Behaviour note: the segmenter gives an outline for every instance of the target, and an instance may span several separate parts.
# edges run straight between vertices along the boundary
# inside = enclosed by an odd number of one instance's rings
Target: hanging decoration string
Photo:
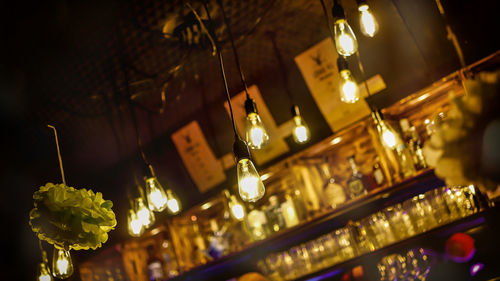
[[[203,22],[194,8],[188,3],[185,5],[191,10],[202,27],[202,30],[206,32],[206,34],[210,39],[211,42],[213,42],[218,58],[219,65],[223,79],[224,87],[226,95],[226,100],[227,98],[230,113],[230,117],[233,129],[234,134],[236,139],[241,139],[237,131],[235,122],[234,117],[231,101],[224,68],[222,55],[219,44],[214,35],[214,37],[211,32],[206,28]],[[208,7],[205,1],[203,1],[203,5],[208,17],[209,22],[212,23],[212,20],[209,11]]]
[[[51,128],[53,131],[54,132],[56,145],[58,157],[61,174],[62,181],[65,186],[66,184],[66,183],[63,166],[62,159],[60,151],[60,148],[58,140],[58,135],[55,127],[51,125],[47,125],[47,127]]]
[[[227,31],[230,41],[234,56],[235,60],[239,73],[242,84],[243,84],[247,99],[251,99],[248,92],[248,88],[242,69],[240,64],[239,59],[233,37],[230,27],[229,21],[224,10],[222,1],[221,0],[217,0],[217,2],[221,10],[222,15],[223,17],[224,23],[227,29]]]
[[[334,33],[334,32],[331,26],[329,18],[328,13],[326,6],[324,2],[324,0],[320,0],[324,14],[327,26],[330,32],[330,37],[331,35],[332,39],[334,42],[335,44]]]

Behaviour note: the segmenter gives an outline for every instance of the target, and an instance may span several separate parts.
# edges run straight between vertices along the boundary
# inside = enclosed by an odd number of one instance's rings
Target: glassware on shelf
[[[296,205],[293,200],[290,194],[285,194],[285,201],[281,204],[280,209],[282,213],[286,227],[292,227],[299,224],[300,220],[295,207]]]
[[[334,232],[334,237],[336,238],[338,247],[338,254],[341,262],[342,261],[343,261],[354,257],[355,255],[354,243],[349,230],[347,227],[344,227],[339,229]]]
[[[420,170],[428,167],[424,157],[423,152],[423,143],[420,139],[415,127],[411,125],[407,118],[405,118],[400,120],[400,126],[402,130],[403,134],[404,142],[408,149],[411,153],[416,170]]]
[[[253,210],[251,210],[247,216],[247,224],[251,235],[254,240],[262,240],[266,238],[269,233],[267,224],[268,222],[266,216],[264,212],[254,207],[253,206]]]
[[[372,170],[372,174],[374,179],[377,186],[383,186],[387,181],[383,171],[382,168],[380,161],[380,157],[378,156],[376,156],[373,166]]]
[[[403,207],[409,212],[411,218],[414,223],[417,232],[420,233],[425,232],[437,226],[437,223],[435,218],[430,207],[430,205],[426,199],[424,194],[419,194],[421,195],[415,196],[411,200],[407,200],[403,203]]]
[[[396,240],[395,236],[386,217],[384,213],[378,212],[362,220],[363,224],[367,227],[368,231],[372,234],[374,239],[380,248],[381,247],[394,243]]]
[[[397,240],[402,240],[408,237],[416,235],[416,231],[411,219],[407,211],[403,209],[402,203],[399,203],[387,208],[384,211],[389,222],[394,231],[393,231]]]
[[[365,221],[361,221],[357,221],[350,224],[350,229],[353,239],[355,243],[357,255],[359,255],[370,252],[374,251],[379,246],[375,240],[373,233],[372,234],[364,223]]]
[[[426,280],[426,279],[431,267],[431,263],[430,256],[428,256],[423,248],[419,248],[415,249],[411,249],[407,252],[406,257],[407,271],[407,275],[409,280]]]
[[[379,273],[380,280],[389,281],[401,280],[405,280],[404,278],[406,274],[406,262],[404,257],[398,254],[394,254],[383,257],[377,266]]]
[[[266,213],[268,221],[269,226],[272,231],[276,232],[286,227],[284,213],[283,215],[283,210],[279,203],[277,195],[273,195],[269,197],[269,204],[267,208],[266,209]]]

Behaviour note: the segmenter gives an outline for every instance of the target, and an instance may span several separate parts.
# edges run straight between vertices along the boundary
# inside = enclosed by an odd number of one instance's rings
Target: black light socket
[[[300,115],[300,111],[298,106],[296,105],[294,105],[291,107],[292,117],[298,116]]]
[[[247,145],[246,142],[239,138],[237,138],[234,143],[233,146],[233,150],[236,162],[237,163],[242,159],[251,159],[250,153]]]
[[[348,68],[348,63],[346,59],[342,56],[338,56],[337,61],[337,65],[339,73],[340,72],[343,70],[347,70]]]
[[[254,100],[250,98],[247,98],[245,101],[244,105],[246,112],[247,115],[251,113],[257,113],[257,108],[256,104]]]
[[[153,168],[151,164],[146,164],[145,172],[146,178],[156,177],[154,176],[156,176]]]
[[[334,24],[337,20],[344,19],[345,19],[345,15],[343,7],[335,0],[332,9],[332,16]]]
[[[368,4],[366,0],[358,0],[356,1],[358,6],[358,7],[362,5],[367,5]]]

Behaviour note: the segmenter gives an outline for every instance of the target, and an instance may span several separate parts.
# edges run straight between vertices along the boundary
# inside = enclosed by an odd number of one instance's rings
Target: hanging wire
[[[148,167],[149,163],[146,159],[145,153],[144,153],[141,140],[140,135],[138,124],[135,114],[135,112],[130,91],[129,86],[129,82],[128,73],[125,67],[123,65],[122,69],[125,77],[125,86],[128,99],[129,109],[131,116],[131,118],[133,125],[135,131],[137,144],[140,155],[143,161]]]
[[[324,0],[320,0],[320,4],[321,3],[325,18],[327,27],[329,29],[331,37],[335,44],[334,33],[334,32],[330,23],[330,21],[327,10],[326,6],[324,2]]]
[[[56,145],[58,157],[60,169],[62,181],[65,186],[66,184],[66,182],[63,167],[62,159],[60,151],[60,147],[59,145],[57,132],[55,127],[51,125],[47,125],[47,127],[51,128],[53,131],[54,132]]]
[[[284,86],[285,91],[288,96],[290,101],[292,105],[294,104],[294,100],[288,84],[288,75],[286,67],[283,58],[279,49],[277,45],[276,38],[276,33],[274,32],[269,31],[267,34],[271,40],[274,52],[279,65],[281,75]]]
[[[217,0],[217,2],[221,10],[222,15],[223,17],[224,23],[226,26],[232,49],[234,54],[235,62],[237,66],[242,84],[243,84],[247,99],[250,99],[250,96],[248,92],[248,87],[243,73],[237,52],[236,45],[235,47],[233,36],[230,27],[229,21],[224,10],[222,1],[221,0]]]
[[[230,117],[233,129],[234,134],[236,139],[241,139],[237,131],[232,107],[231,100],[227,83],[227,80],[224,68],[222,54],[218,42],[216,41],[215,34],[212,34],[205,26],[203,22],[194,8],[186,2],[186,6],[191,9],[197,19],[202,27],[202,29],[210,39],[210,41],[214,43],[214,47],[217,55],[220,69],[223,80],[226,97],[228,104],[230,112]],[[210,24],[214,23],[213,22],[210,15],[208,7],[205,1],[203,1],[203,5],[206,12]]]

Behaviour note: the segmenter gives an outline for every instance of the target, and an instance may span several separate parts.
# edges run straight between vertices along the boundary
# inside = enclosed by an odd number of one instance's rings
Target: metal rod
[[[66,185],[66,182],[64,173],[62,160],[60,151],[60,147],[59,145],[57,132],[55,127],[51,125],[47,125],[47,127],[51,128],[54,132],[56,145],[57,149],[58,158],[59,162],[60,170],[63,184]]]

